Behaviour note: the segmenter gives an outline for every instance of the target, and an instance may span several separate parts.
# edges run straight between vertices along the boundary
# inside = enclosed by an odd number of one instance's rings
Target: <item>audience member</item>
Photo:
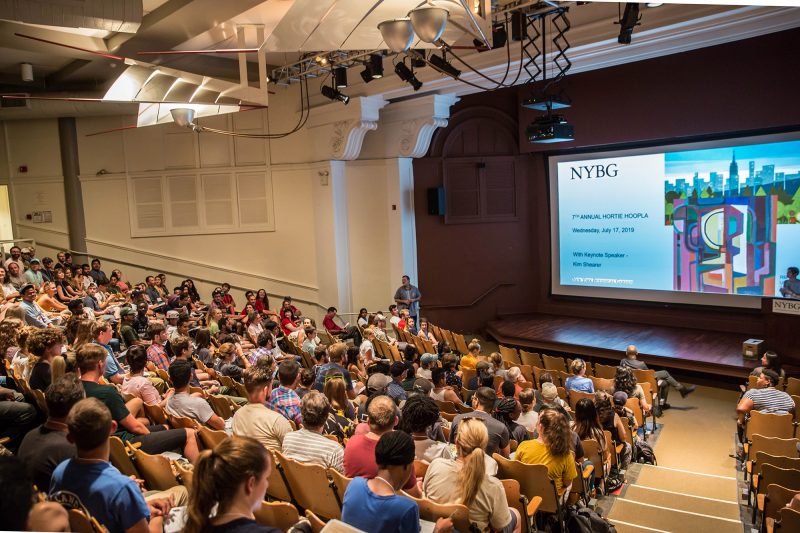
[[[522,425],[530,432],[535,431],[538,419],[538,413],[534,409],[534,389],[523,389],[519,394],[519,400],[521,408],[521,412],[520,416],[517,420],[517,423]]]
[[[148,360],[154,364],[156,368],[166,371],[168,371],[170,363],[170,359],[166,351],[165,344],[167,342],[168,336],[166,329],[163,324],[155,322],[148,326],[148,336],[151,340],[151,344],[147,349],[147,354]]]
[[[423,483],[424,496],[437,503],[444,504],[458,503],[468,507],[470,521],[476,525],[480,531],[489,530],[506,533],[519,533],[521,529],[521,517],[515,509],[509,509],[503,484],[496,478],[487,475],[484,450],[488,445],[489,437],[486,426],[481,420],[471,419],[461,422],[459,434],[455,442],[457,458],[435,458],[427,469]]]
[[[199,458],[194,471],[187,522],[183,530],[184,533],[281,533],[278,529],[258,524],[253,513],[261,507],[268,484],[270,473],[272,468],[270,455],[255,439],[236,436],[223,441],[211,450],[205,450]]]
[[[158,404],[163,408],[166,404],[167,400],[175,393],[173,388],[166,390],[163,399],[154,385],[152,380],[144,376],[145,367],[148,361],[146,348],[141,345],[136,345],[127,350],[126,360],[129,366],[129,373],[125,376],[122,386],[122,392],[141,399],[143,403],[151,405]],[[161,383],[167,384],[159,379]]]
[[[408,367],[406,363],[399,361],[395,361],[390,368],[390,372],[392,380],[387,387],[387,395],[397,403],[406,400],[407,396],[404,388],[403,387],[403,382],[406,378],[408,373]]]
[[[586,370],[586,364],[583,360],[578,358],[572,361],[570,365],[570,369],[573,375],[567,378],[564,385],[567,390],[573,390],[588,393],[594,393],[593,381],[585,376]]]
[[[301,415],[301,399],[295,390],[299,381],[299,373],[300,367],[295,361],[286,359],[278,365],[278,372],[279,386],[271,391],[268,404],[269,408],[281,414],[289,420],[295,423],[297,428],[304,424]]]
[[[7,437],[11,440],[4,445],[12,452],[16,451],[22,439],[29,430],[33,428],[36,422],[37,413],[35,408],[30,404],[25,402],[23,395],[5,387],[0,387],[0,438]]]
[[[418,533],[420,529],[419,507],[413,500],[397,494],[413,478],[414,444],[410,436],[403,431],[389,431],[382,435],[376,445],[371,459],[377,466],[375,474],[371,478],[357,477],[350,482],[345,492],[342,510],[342,521],[366,533]],[[437,520],[434,532],[452,531],[452,522],[449,518]]]
[[[452,458],[449,446],[446,442],[433,440],[428,433],[440,419],[439,409],[434,401],[430,397],[420,394],[414,394],[406,401],[401,410],[400,427],[412,436],[414,442],[416,459],[429,463],[438,457]]]
[[[632,443],[628,441],[628,436],[623,421],[616,413],[613,408],[611,398],[606,393],[598,392],[595,399],[595,406],[599,419],[601,425],[603,429],[610,432],[613,442],[617,443],[624,444],[624,450],[619,454],[619,465],[620,469],[625,469],[631,460],[632,452]]]
[[[237,410],[233,417],[232,428],[234,435],[244,436],[254,438],[266,448],[277,451],[281,451],[285,436],[293,430],[289,421],[282,415],[266,407],[266,402],[270,395],[272,384],[272,373],[268,367],[257,364],[245,370],[243,374],[244,380],[244,385],[248,395],[248,404]]]
[[[649,413],[651,409],[651,404],[645,396],[644,392],[641,386],[637,383],[636,378],[631,368],[626,366],[618,366],[616,370],[614,381],[614,392],[620,391],[625,393],[628,398],[634,397],[638,399],[645,412]],[[661,411],[660,406],[656,405],[655,410],[656,416],[661,416]]]
[[[346,386],[342,374],[334,369],[330,369],[325,377],[324,393],[330,404],[331,408],[325,428],[325,434],[336,436],[339,441],[343,442],[345,438],[350,438],[356,429],[354,423],[356,415],[355,411],[346,394]]]
[[[50,480],[53,470],[63,461],[75,456],[75,447],[67,438],[68,430],[66,420],[71,408],[79,401],[84,398],[84,391],[81,382],[75,375],[70,373],[55,380],[47,389],[45,396],[48,412],[48,418],[43,424],[27,433],[19,448],[18,456],[25,464],[28,472],[39,490],[46,491],[50,485]]]
[[[472,339],[468,346],[468,354],[462,357],[460,364],[461,369],[476,369],[476,366],[481,357],[481,347],[477,339]]]
[[[576,467],[570,444],[572,437],[567,418],[554,409],[543,409],[539,414],[537,426],[538,437],[524,442],[517,448],[515,459],[528,464],[544,464],[548,470],[548,477],[554,482],[559,497],[568,494],[573,480],[577,474]]]
[[[53,502],[34,503],[36,498],[31,480],[24,465],[19,458],[11,456],[0,456],[0,486],[4,486],[4,493],[0,501],[0,514],[3,530],[14,531],[70,531],[68,518],[66,510],[60,505]]]
[[[488,387],[482,387],[477,390],[472,399],[473,412],[458,414],[451,423],[450,442],[455,443],[460,422],[468,418],[478,418],[485,422],[488,432],[488,444],[485,451],[488,456],[496,452],[507,458],[511,452],[509,443],[510,437],[509,432],[505,425],[492,417],[497,399],[495,391]]]
[[[759,377],[761,373],[765,368],[773,371],[778,374],[780,378],[785,378],[785,372],[782,367],[780,358],[776,352],[772,351],[766,351],[762,356],[760,362],[761,362],[761,366],[755,368],[750,374],[752,376]]]
[[[92,332],[93,343],[103,348],[106,354],[105,366],[104,367],[103,377],[108,381],[115,384],[122,384],[124,380],[125,370],[119,363],[114,354],[111,344],[113,336],[113,328],[110,323],[102,319],[95,320]]]
[[[519,443],[529,438],[528,431],[526,428],[517,422],[521,414],[521,405],[512,395],[499,400],[496,405],[494,413],[494,418],[504,424],[511,438]]]
[[[595,441],[598,447],[598,452],[601,459],[609,466],[605,470],[607,471],[610,467],[610,450],[607,449],[607,443],[604,431],[599,418],[594,402],[590,399],[586,398],[582,398],[576,403],[575,414],[575,420],[573,424],[573,429],[577,433],[581,440],[591,440]],[[596,480],[602,481],[604,470],[596,469],[594,473]]]
[[[37,330],[30,334],[27,341],[27,348],[30,354],[37,358],[36,362],[32,368],[29,380],[29,384],[31,388],[45,391],[51,382],[51,364],[56,357],[61,357],[62,350],[65,340],[62,333],[56,329],[47,328]]]
[[[783,414],[795,412],[795,406],[791,396],[786,393],[775,388],[780,380],[779,376],[774,370],[764,369],[759,376],[755,388],[746,391],[736,407],[737,415],[737,423],[740,429],[740,438],[746,418],[751,411],[759,411],[765,413]]]
[[[303,422],[303,427],[296,431],[290,432],[284,436],[282,451],[285,456],[298,461],[319,464],[327,468],[330,467],[344,473],[343,454],[342,446],[322,435],[330,410],[330,406],[326,397],[317,391],[312,391],[305,395],[301,402],[301,414]]]
[[[681,384],[676,380],[665,370],[659,370],[654,373],[659,385],[658,395],[662,410],[670,407],[666,402],[666,398],[668,390],[669,385],[679,391],[682,397],[685,397],[693,392],[697,388],[693,385]],[[626,366],[640,370],[647,370],[648,368],[644,362],[637,359],[638,354],[638,350],[635,345],[629,345],[626,349],[625,357],[620,363],[621,366]]]
[[[315,375],[312,369],[304,368],[300,370],[300,379],[298,385],[295,390],[295,393],[302,399],[312,389],[315,381]]]
[[[62,462],[53,472],[49,489],[50,498],[57,500],[61,491],[75,494],[91,514],[110,531],[147,531],[159,533],[163,530],[163,518],[173,505],[184,505],[186,500],[186,489],[182,486],[175,487],[168,492],[166,497],[146,500],[135,480],[123,475],[109,463],[109,436],[116,432],[116,424],[108,408],[96,398],[87,398],[74,405],[67,418],[68,432],[67,439],[76,446],[76,457]]]
[[[446,377],[446,371],[444,368],[434,367],[431,371],[431,379],[433,386],[430,396],[435,400],[440,401],[449,401],[457,405],[463,404],[461,397],[452,389],[454,388],[445,385]]]
[[[165,408],[170,415],[190,418],[217,430],[225,430],[225,422],[222,418],[215,414],[208,402],[202,398],[194,396],[189,393],[189,386],[192,370],[192,363],[184,360],[177,360],[170,365],[169,374],[175,392],[167,401]]]
[[[367,408],[369,431],[363,434],[357,434],[348,440],[344,453],[344,472],[346,476],[351,477],[361,476],[372,479],[377,474],[378,466],[375,460],[375,448],[382,435],[391,431],[397,424],[399,419],[397,406],[389,396],[379,396],[372,399]],[[404,491],[418,498],[421,494],[416,483],[416,477],[412,475],[407,480],[403,487]]]
[[[316,375],[315,389],[321,392],[324,386],[324,377],[330,368],[335,368],[341,371],[347,387],[347,394],[349,399],[354,399],[356,396],[355,388],[350,374],[344,366],[346,359],[347,345],[343,343],[336,343],[327,348],[328,357],[330,362],[321,366]]]
[[[161,425],[146,425],[132,415],[116,388],[97,383],[105,368],[105,351],[96,345],[88,344],[81,347],[76,354],[77,366],[81,373],[81,377],[86,396],[96,398],[106,405],[110,411],[114,422],[114,434],[124,441],[141,442],[142,450],[150,454],[158,454],[168,450],[183,449],[184,456],[192,462],[197,458],[198,450],[195,431],[187,428],[169,429]]]

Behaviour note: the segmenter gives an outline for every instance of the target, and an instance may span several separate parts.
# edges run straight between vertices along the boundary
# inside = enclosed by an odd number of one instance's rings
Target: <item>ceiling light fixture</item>
[[[338,89],[346,88],[348,86],[347,73],[347,68],[342,66],[338,66],[333,69],[333,74],[334,86]]]
[[[322,66],[327,65],[328,61],[329,60],[325,57],[320,55],[318,55],[314,57],[314,61],[318,64]]]
[[[400,18],[381,22],[378,27],[381,33],[382,37],[388,48],[394,52],[404,52],[408,50],[413,43],[414,37],[414,32],[410,18]]]
[[[404,64],[404,63],[400,62],[395,65],[395,71],[398,76],[402,80],[408,83],[413,87],[414,91],[418,91],[423,84],[419,81],[411,70]]]
[[[20,67],[21,69],[21,77],[22,81],[26,82],[30,82],[34,81],[33,67],[31,63],[21,63]]]
[[[366,84],[375,79],[379,79],[383,77],[383,58],[381,54],[371,54],[365,64],[365,69],[359,74]]]
[[[342,93],[337,89],[331,86],[324,85],[321,89],[321,94],[329,99],[341,101],[343,104],[348,105],[350,97]]]
[[[436,68],[446,74],[456,79],[461,75],[461,71],[453,66],[450,62],[446,61],[445,52],[443,52],[442,56],[434,55],[432,54],[429,59],[429,62]]]
[[[424,5],[411,10],[408,15],[414,30],[419,39],[428,43],[435,43],[440,39],[445,30],[447,24],[449,13],[447,9],[431,5]]]
[[[648,8],[655,8],[659,7],[663,5],[663,2],[649,2],[646,4]]]

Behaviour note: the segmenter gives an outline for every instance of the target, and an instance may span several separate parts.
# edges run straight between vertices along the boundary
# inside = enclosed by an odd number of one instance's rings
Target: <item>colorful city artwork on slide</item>
[[[800,209],[800,141],[774,143],[669,153],[665,153],[665,225],[673,227],[673,290],[683,291],[746,295],[774,294],[776,286],[776,251],[778,226],[798,224]]]

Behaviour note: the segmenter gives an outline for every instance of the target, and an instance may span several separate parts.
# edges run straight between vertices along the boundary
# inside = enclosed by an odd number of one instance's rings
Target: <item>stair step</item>
[[[654,505],[722,518],[738,520],[740,516],[738,503],[696,496],[642,486],[634,485],[626,489],[624,500]]]
[[[732,502],[738,502],[738,492],[736,478],[696,473],[670,468],[648,465],[644,465],[633,485],[658,489],[693,496],[697,496]]]
[[[617,498],[608,517],[613,524],[618,520],[630,526],[635,526],[674,533],[697,533],[702,532],[727,533],[741,533],[742,525],[739,520],[721,518],[653,505],[630,501]]]

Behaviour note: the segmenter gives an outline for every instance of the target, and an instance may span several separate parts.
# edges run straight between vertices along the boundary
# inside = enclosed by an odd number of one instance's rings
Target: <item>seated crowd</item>
[[[544,514],[507,498],[502,476],[510,463],[545,466],[556,506],[609,493],[648,433],[642,421],[668,407],[665,391],[671,386],[685,396],[694,390],[661,371],[658,388],[647,395],[633,372],[647,369],[630,346],[613,379],[597,380],[587,362],[577,359],[563,365],[570,373],[518,364],[499,353],[486,354],[474,339],[461,354],[438,328],[393,303],[388,316],[361,309],[355,325],[337,323],[337,309],[328,308],[321,330],[286,297],[277,312],[271,310],[266,290],[247,291],[245,307],[239,311],[226,284],[213,291],[210,303],[202,302],[192,280],[185,280],[169,294],[164,275],[148,276],[144,284],[130,285],[116,269],[107,279],[99,260],[72,268],[70,254],[58,254],[58,264],[15,253],[6,263],[0,342],[6,363],[0,367],[0,435],[13,458],[0,458],[0,479],[24,485],[3,503],[3,516],[14,517],[12,529],[68,531],[66,508],[78,508],[112,531],[160,532],[179,508],[187,532],[268,532],[276,529],[255,520],[281,460],[318,465],[350,481],[340,499],[341,520],[363,531],[419,532],[421,516],[434,522],[434,531],[453,531],[453,517],[421,515],[425,503],[466,505],[469,521],[483,531],[521,532]],[[120,442],[126,453],[165,454],[191,473],[191,482],[161,491],[119,471],[113,445]],[[770,390],[776,383],[774,367],[760,370],[757,390],[746,393],[738,407],[743,419],[749,409],[787,407]],[[35,490],[46,494],[48,501],[35,504]]]

